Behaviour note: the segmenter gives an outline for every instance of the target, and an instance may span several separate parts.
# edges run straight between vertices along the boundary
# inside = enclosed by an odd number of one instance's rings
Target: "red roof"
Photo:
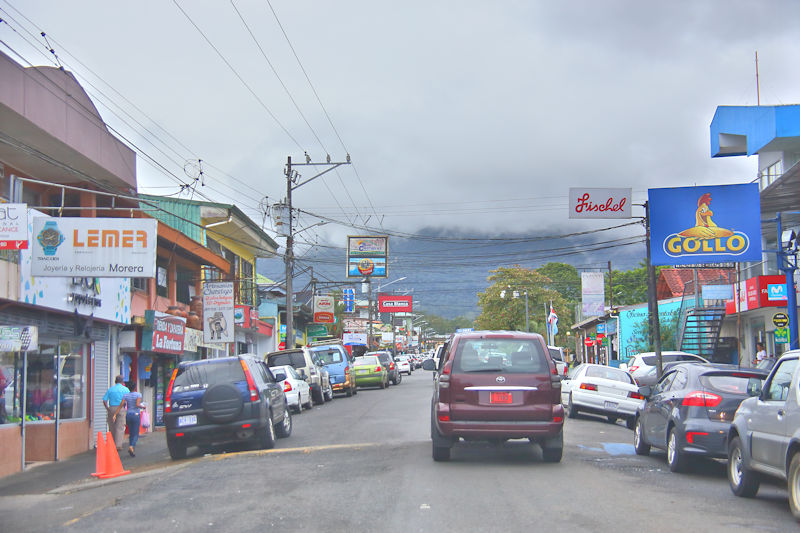
[[[683,296],[685,291],[689,294],[693,294],[693,269],[689,268],[665,268],[660,271],[657,281],[657,299],[663,299]],[[735,271],[730,269],[714,268],[703,268],[697,270],[698,282],[700,286],[707,284],[722,283],[733,283],[735,279]]]

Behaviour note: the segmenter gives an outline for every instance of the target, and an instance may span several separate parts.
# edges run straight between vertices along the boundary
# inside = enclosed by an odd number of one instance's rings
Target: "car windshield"
[[[548,366],[541,346],[536,342],[525,339],[468,339],[459,343],[455,357],[454,370],[458,372],[494,372],[517,373],[543,373],[548,371]]]
[[[172,389],[174,393],[194,390],[205,389],[219,383],[233,383],[245,380],[245,375],[239,359],[230,359],[228,360],[221,360],[205,363],[188,365],[179,367]]]
[[[761,394],[764,378],[760,376],[736,373],[738,374],[718,374],[704,375],[700,376],[699,381],[703,386],[716,392],[739,395],[756,396]]]
[[[300,350],[295,352],[287,352],[275,354],[269,356],[268,365],[271,367],[287,365],[290,365],[296,368],[301,367],[305,367],[305,359],[303,354]]]
[[[312,350],[317,357],[326,365],[331,364],[340,363],[344,361],[342,354],[338,349],[334,348],[317,348]]]
[[[587,368],[586,377],[589,377],[605,379],[622,382],[622,383],[631,384],[633,383],[631,376],[627,372],[611,367],[599,367],[594,366]]]

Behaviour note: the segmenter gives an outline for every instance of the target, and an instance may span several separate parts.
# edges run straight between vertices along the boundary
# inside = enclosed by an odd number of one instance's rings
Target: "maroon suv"
[[[435,461],[449,461],[451,447],[460,439],[502,441],[508,439],[526,438],[541,445],[545,461],[556,462],[561,461],[563,446],[563,409],[560,399],[560,379],[542,336],[537,334],[514,332],[484,332],[456,333],[447,344],[436,368],[433,359],[425,360],[423,368],[436,371],[431,414],[432,455]]]

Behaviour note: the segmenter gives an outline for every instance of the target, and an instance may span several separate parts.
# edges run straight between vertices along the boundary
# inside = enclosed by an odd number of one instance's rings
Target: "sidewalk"
[[[95,471],[96,461],[95,449],[57,462],[48,462],[31,465],[24,471],[0,479],[0,497],[27,494],[43,494],[56,488],[81,482],[91,482],[97,480],[90,474]],[[140,436],[136,449],[136,457],[130,457],[127,452],[127,435],[125,441],[125,447],[120,452],[120,457],[123,467],[133,474],[151,469],[156,465],[171,461],[166,446],[166,431],[156,431]]]

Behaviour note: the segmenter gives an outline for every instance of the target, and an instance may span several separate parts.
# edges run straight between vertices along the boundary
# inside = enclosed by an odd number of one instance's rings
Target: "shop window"
[[[168,297],[169,291],[167,261],[160,258],[157,259],[156,281],[157,296]]]
[[[194,292],[194,283],[193,274],[191,271],[179,269],[176,274],[176,300],[182,303],[189,304]]]
[[[57,413],[61,420],[86,418],[86,353],[87,345],[67,342],[52,345],[40,344],[39,352],[28,354],[27,388],[23,383],[23,367],[22,354],[15,352],[0,352],[0,423],[19,423],[22,415],[23,405],[23,398],[26,398],[26,421],[54,420]]]

